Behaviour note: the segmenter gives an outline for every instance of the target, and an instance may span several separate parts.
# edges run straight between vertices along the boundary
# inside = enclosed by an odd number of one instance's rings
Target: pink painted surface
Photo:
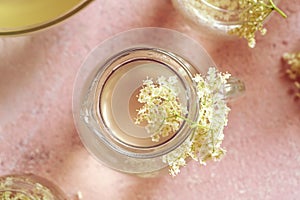
[[[106,1],[96,0],[80,13],[61,24],[48,30],[27,36],[6,38],[0,38],[0,175],[17,172],[31,172],[49,179],[58,184],[71,199],[75,199],[76,193],[80,190],[85,200],[114,199],[128,200],[143,199],[240,199],[287,200],[300,199],[300,102],[294,100],[290,92],[292,85],[285,76],[281,55],[285,52],[300,50],[300,4],[298,0],[282,1],[280,6],[289,16],[287,20],[281,19],[279,15],[274,14],[267,24],[268,34],[264,37],[258,36],[258,43],[255,49],[249,49],[243,40],[229,41],[219,41],[201,36],[196,30],[190,29],[168,0],[124,1]],[[233,104],[228,127],[226,128],[224,145],[228,151],[227,156],[219,163],[210,163],[205,167],[199,167],[197,163],[191,163],[183,169],[181,174],[175,178],[167,176],[151,179],[142,179],[115,172],[98,163],[83,147],[74,127],[71,108],[72,90],[76,73],[87,54],[100,42],[117,33],[133,28],[147,26],[164,27],[174,29],[191,36],[205,47],[222,71],[229,71],[245,81],[247,88],[246,96]]]

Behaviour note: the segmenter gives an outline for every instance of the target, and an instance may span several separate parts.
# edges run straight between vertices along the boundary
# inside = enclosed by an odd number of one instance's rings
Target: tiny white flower
[[[178,81],[176,76],[172,76],[168,78],[168,83],[172,85],[176,84]]]
[[[201,75],[200,74],[196,74],[193,79],[196,83],[198,83],[202,81],[203,79]]]
[[[159,78],[158,76],[157,82],[159,85],[163,85],[166,84],[166,77],[162,76],[160,76]]]

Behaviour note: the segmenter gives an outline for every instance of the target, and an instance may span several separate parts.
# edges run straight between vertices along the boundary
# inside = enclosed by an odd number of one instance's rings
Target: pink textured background
[[[243,40],[229,41],[217,41],[200,36],[195,30],[189,28],[181,17],[173,8],[169,0],[135,0],[121,1],[115,0],[107,1],[96,0],[85,9],[65,22],[48,30],[27,36],[6,38],[0,38],[0,175],[16,172],[32,172],[56,182],[72,199],[76,199],[76,192],[81,191],[85,200],[107,199],[111,200],[166,199],[235,199],[292,200],[300,199],[300,101],[295,101],[290,92],[292,85],[285,76],[281,55],[285,52],[300,50],[300,4],[298,0],[281,1],[280,7],[290,16],[285,20],[275,13],[267,24],[268,33],[265,37],[257,36],[258,43],[255,49],[249,49]],[[244,80],[247,87],[246,96],[233,104],[229,125],[226,129],[224,145],[228,151],[226,156],[220,163],[210,163],[205,167],[199,167],[197,163],[190,163],[177,178],[167,176],[153,179],[140,179],[113,171],[98,163],[91,157],[82,145],[74,127],[71,108],[72,88],[76,73],[90,50],[103,40],[117,33],[133,28],[146,26],[166,27],[183,32],[197,40],[205,47],[222,71],[228,71]]]

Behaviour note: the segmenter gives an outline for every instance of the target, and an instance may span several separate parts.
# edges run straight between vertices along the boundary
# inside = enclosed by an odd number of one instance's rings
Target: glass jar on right
[[[200,30],[200,32],[206,35],[216,36],[223,36],[227,38],[234,38],[230,32],[234,29],[240,27],[243,23],[248,22],[252,19],[250,18],[241,18],[242,14],[249,11],[249,5],[251,5],[251,1],[247,0],[171,0],[174,6],[185,18],[192,27],[195,27]],[[272,0],[274,1],[267,0],[263,0],[261,6],[269,6],[272,2],[272,4],[277,5],[280,0]],[[269,18],[269,14],[266,17],[267,20]],[[263,21],[266,22],[266,20]]]

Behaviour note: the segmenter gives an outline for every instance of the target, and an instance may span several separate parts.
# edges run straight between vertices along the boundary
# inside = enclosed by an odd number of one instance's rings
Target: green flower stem
[[[270,4],[271,2],[272,9],[279,13],[283,18],[287,18],[287,15],[280,9],[274,4],[273,0],[269,0]]]
[[[203,126],[199,123],[191,120],[180,115],[175,114],[174,117],[179,118],[188,123],[192,125],[191,126],[192,128],[196,128],[197,127],[202,129],[205,130],[205,126]]]

